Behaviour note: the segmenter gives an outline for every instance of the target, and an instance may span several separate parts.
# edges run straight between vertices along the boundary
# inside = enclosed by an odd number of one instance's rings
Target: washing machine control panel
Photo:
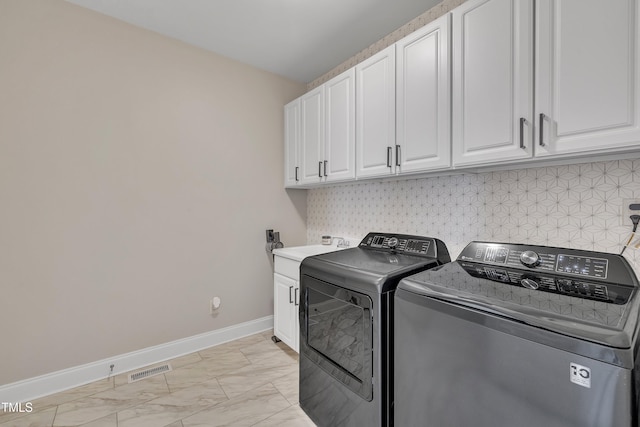
[[[614,254],[591,253],[594,255],[587,255],[582,251],[537,246],[537,247],[522,245],[494,243],[485,243],[475,242],[466,247],[459,259],[478,262],[533,269],[584,277],[591,277],[599,279],[607,279],[610,260],[606,257]]]
[[[637,280],[626,260],[620,255],[600,252],[586,251],[564,248],[504,243],[471,242],[461,253],[457,260],[468,272],[474,276],[516,285],[535,290],[540,290],[572,296],[616,303],[624,303],[632,292],[638,285]]]
[[[610,303],[615,304],[626,304],[633,291],[632,287],[623,286],[580,279],[575,279],[539,272],[532,272],[521,269],[504,268],[471,262],[457,261],[471,276],[489,280],[523,287],[531,290],[535,290]]]

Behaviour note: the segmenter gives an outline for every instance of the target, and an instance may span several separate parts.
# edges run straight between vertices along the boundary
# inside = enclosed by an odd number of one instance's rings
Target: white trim
[[[273,315],[266,317],[185,338],[86,364],[58,371],[13,383],[0,386],[0,402],[24,402],[107,378],[110,370],[110,365],[114,365],[112,376],[168,360],[250,335],[268,330],[273,328]]]

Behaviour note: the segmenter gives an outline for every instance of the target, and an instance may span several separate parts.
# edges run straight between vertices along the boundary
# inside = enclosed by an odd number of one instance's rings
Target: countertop
[[[337,242],[331,245],[324,245],[320,244],[299,246],[276,249],[272,251],[274,255],[300,262],[306,257],[341,250],[358,246],[360,240],[351,239],[347,238],[346,241],[349,241],[350,245],[349,247],[342,247],[338,248],[336,244]]]

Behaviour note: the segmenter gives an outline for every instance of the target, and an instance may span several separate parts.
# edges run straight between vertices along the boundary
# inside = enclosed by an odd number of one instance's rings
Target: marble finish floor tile
[[[184,427],[206,427],[229,426],[251,426],[290,406],[289,402],[281,395],[273,385],[269,384],[250,391],[226,402],[182,420]]]
[[[51,408],[55,408],[61,404],[69,402],[104,391],[110,390],[114,388],[114,377],[91,383],[58,393],[47,396],[31,401],[33,410],[31,414],[6,412],[0,411],[0,426],[3,427],[7,422],[30,415],[35,416],[34,414],[44,411]]]
[[[58,410],[53,425],[57,427],[78,426],[99,419],[111,414],[143,403],[169,393],[168,387],[164,376],[155,376],[144,380],[122,386],[84,398],[58,406]]]
[[[298,370],[297,365],[292,364],[287,366],[280,365],[278,366],[264,366],[254,363],[243,368],[236,370],[229,374],[223,375],[218,378],[220,384],[227,395],[232,398],[276,380],[283,377],[294,373]]]
[[[242,353],[236,350],[220,353],[215,357],[210,357],[167,373],[165,375],[169,388],[172,392],[188,388],[201,383],[207,381],[250,365],[252,364]]]
[[[253,425],[255,427],[315,427],[315,425],[308,417],[300,407],[300,406],[296,404],[285,409],[260,422]]]
[[[0,419],[0,427],[48,427],[52,426],[56,411],[56,406],[42,411],[29,413],[25,415],[22,415],[11,420]]]
[[[219,385],[218,380],[214,379],[145,403],[118,413],[118,427],[151,427],[168,425],[206,409],[228,400],[227,396]]]
[[[117,415],[115,413],[99,419],[88,423],[83,424],[81,427],[118,427],[118,420]]]
[[[275,380],[271,382],[285,398],[293,405],[297,405],[299,402],[299,373],[298,371]]]
[[[269,330],[170,360],[173,371],[128,384],[128,373],[119,375],[33,401],[33,412],[26,414],[0,413],[0,427],[148,427],[259,426],[315,426],[298,405],[298,354],[282,343],[275,343],[270,339],[274,332]]]

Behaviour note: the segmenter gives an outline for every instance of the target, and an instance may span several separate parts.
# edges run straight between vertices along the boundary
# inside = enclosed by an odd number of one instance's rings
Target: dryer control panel
[[[359,248],[374,250],[380,250],[395,253],[400,253],[410,255],[425,256],[436,257],[438,254],[443,255],[443,251],[447,253],[443,243],[437,239],[426,237],[400,234],[378,233],[370,233],[359,243]]]

